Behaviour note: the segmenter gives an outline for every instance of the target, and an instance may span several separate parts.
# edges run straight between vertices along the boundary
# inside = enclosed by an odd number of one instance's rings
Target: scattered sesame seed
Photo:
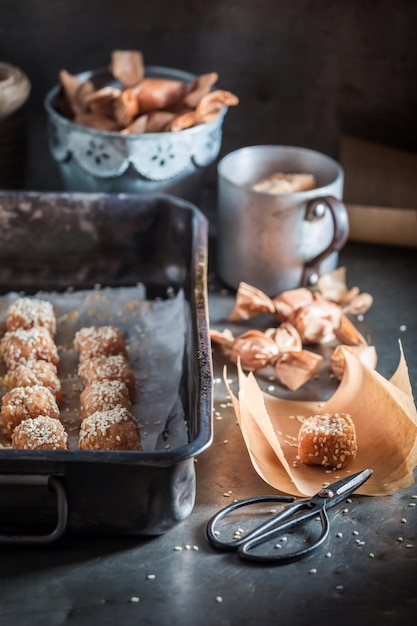
[[[196,545],[195,545],[191,548],[195,551],[199,551],[199,547]]]
[[[406,548],[413,548],[413,544],[406,544]]]
[[[337,585],[336,587],[337,591],[338,589],[339,591],[344,589],[343,585]]]
[[[132,596],[130,599],[130,602],[133,603],[138,603],[140,602],[140,598],[136,596]]]
[[[336,535],[336,537],[341,538],[343,537],[343,534],[341,532],[337,532]]]
[[[222,596],[216,596],[216,599],[215,599],[217,603],[222,603],[223,601],[223,600]]]
[[[413,503],[409,503],[408,506],[411,507],[415,507],[416,505],[416,503],[412,502]]]
[[[327,552],[325,555],[325,557],[330,558],[331,558],[332,555],[331,552]]]
[[[405,539],[401,536],[400,535],[397,539],[398,542],[403,542],[404,540]]]
[[[175,546],[174,549],[174,551],[182,551],[182,547],[180,546]]]
[[[185,544],[184,548],[186,549],[184,550],[189,550],[191,549],[191,545],[189,544]]]
[[[359,533],[357,530],[355,530],[351,533],[356,536],[360,534]]]
[[[154,574],[148,574],[147,577],[148,580],[154,580],[156,577],[156,575]]]
[[[406,518],[402,518],[401,521],[401,523],[407,523],[407,522]]]
[[[317,569],[316,568],[312,568],[309,570],[309,574],[315,574],[317,573]]]
[[[407,325],[403,324],[401,325],[400,325],[399,329],[401,332],[405,332],[407,329]]]
[[[370,552],[368,556],[371,558],[374,558],[375,556],[373,552]]]
[[[224,442],[222,443],[227,444],[229,442],[228,439],[226,439],[222,441]]]

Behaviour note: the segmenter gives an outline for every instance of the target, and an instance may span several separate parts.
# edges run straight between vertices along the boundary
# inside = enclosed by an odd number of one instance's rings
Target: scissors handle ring
[[[246,541],[245,536],[239,539],[232,541],[224,542],[219,539],[216,529],[217,524],[225,517],[229,514],[240,508],[254,504],[265,503],[290,503],[294,502],[295,498],[291,496],[256,496],[254,497],[236,501],[223,508],[210,519],[206,527],[206,537],[213,547],[225,551],[233,551]]]
[[[243,559],[265,564],[284,564],[302,558],[322,544],[328,536],[330,528],[330,524],[326,508],[322,507],[318,512],[321,522],[322,530],[318,538],[312,543],[298,550],[287,553],[267,554],[269,555],[253,553],[252,549],[257,546],[265,543],[276,534],[273,529],[270,531],[242,542],[237,551],[239,556]]]

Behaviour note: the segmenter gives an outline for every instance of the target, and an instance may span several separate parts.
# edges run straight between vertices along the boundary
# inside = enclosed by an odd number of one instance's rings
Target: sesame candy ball
[[[53,336],[56,332],[56,320],[52,304],[50,302],[34,298],[25,297],[16,299],[8,308],[6,314],[6,331],[12,331],[20,328],[27,329],[39,326],[45,327]]]
[[[299,431],[298,440],[298,456],[303,463],[310,465],[319,465],[336,469],[342,469],[355,458],[357,450],[356,432],[355,427],[349,414],[332,414],[314,415],[304,421]]]
[[[80,429],[79,440],[79,448],[83,450],[140,450],[140,436],[138,427],[132,414],[126,409],[117,407],[117,408],[104,411],[97,411],[82,421]]]
[[[10,438],[12,433],[16,426],[26,419],[41,416],[46,416],[60,420],[60,414],[58,406],[54,396],[48,388],[39,385],[24,387],[16,387],[7,392],[3,397],[0,411],[3,433]]]
[[[124,382],[116,380],[105,380],[103,381],[97,381],[86,387],[80,394],[80,415],[82,420],[86,418],[90,415],[98,411],[104,411],[118,407],[122,407],[131,410],[131,405],[128,388]]]
[[[129,391],[130,398],[133,402],[136,396],[136,380],[127,360],[124,356],[120,355],[107,356],[99,356],[86,360],[79,364],[78,373],[83,383],[86,387],[97,381],[112,380],[118,380],[125,383]]]
[[[90,358],[102,355],[107,356],[121,354],[127,358],[127,351],[123,335],[120,329],[114,326],[92,326],[80,329],[75,335],[74,342],[74,346],[78,353],[80,362]]]
[[[54,395],[58,405],[61,405],[63,396],[61,382],[57,373],[57,368],[53,363],[42,360],[37,360],[32,362],[22,363],[6,374],[6,378],[7,384],[11,387],[24,387],[36,385],[41,385],[50,389]]]
[[[22,363],[27,363],[28,361],[41,360],[48,361],[58,366],[59,360],[57,347],[50,333],[45,327],[40,326],[27,329],[18,329],[14,331],[9,331],[5,333],[0,343],[0,351],[8,369],[13,369]]]
[[[13,448],[29,450],[43,450],[47,449],[54,450],[68,449],[68,437],[62,424],[59,420],[46,416],[38,416],[38,417],[26,419],[14,428],[11,438]]]

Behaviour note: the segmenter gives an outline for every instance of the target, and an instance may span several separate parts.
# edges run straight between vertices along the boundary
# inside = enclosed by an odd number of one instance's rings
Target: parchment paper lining
[[[137,398],[133,406],[133,412],[139,424],[143,451],[162,450],[188,444],[188,437],[184,407],[181,400],[181,391],[187,322],[187,308],[182,290],[166,299],[147,300],[145,287],[140,284],[134,287],[118,288],[98,288],[93,290],[39,293],[34,296],[50,301],[53,305],[57,321],[57,332],[55,340],[60,355],[59,375],[62,384],[64,399],[61,409],[61,418],[69,437],[69,449],[78,449],[79,417],[79,395],[83,386],[77,374],[78,359],[73,343],[75,332],[84,326],[97,325],[116,325],[123,331],[128,351],[130,364],[138,384]],[[0,298],[0,313],[1,333],[3,336],[6,311],[11,302],[22,294],[11,292]],[[0,445],[10,448],[10,443],[0,434]],[[6,371],[5,364],[0,363],[2,380]],[[2,386],[1,397],[8,390]]]

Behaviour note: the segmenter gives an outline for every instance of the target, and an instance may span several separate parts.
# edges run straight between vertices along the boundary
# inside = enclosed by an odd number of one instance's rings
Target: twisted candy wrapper
[[[131,134],[177,131],[194,126],[207,123],[217,116],[225,107],[236,106],[239,102],[238,97],[230,92],[219,89],[211,90],[218,78],[217,71],[198,76],[188,85],[180,80],[146,77],[142,51],[130,50],[114,50],[111,56],[110,71],[113,77],[121,83],[120,87],[108,85],[97,89],[92,80],[84,81],[64,69],[59,72],[59,80],[63,93],[59,103],[60,112],[82,126]]]
[[[238,398],[234,395],[226,381],[243,437],[255,470],[266,482],[279,491],[297,496],[312,496],[324,485],[346,475],[367,468],[374,469],[371,478],[358,489],[358,493],[376,496],[396,493],[414,483],[413,470],[417,464],[417,414],[404,355],[400,344],[400,358],[398,366],[392,377],[388,380],[364,363],[349,348],[343,347],[345,365],[342,379],[338,388],[331,398],[325,402],[287,400],[273,397],[260,389],[253,374],[246,376],[238,363]],[[349,413],[355,424],[358,448],[355,460],[344,470],[331,470],[327,468],[302,464],[297,458],[298,444],[298,432],[303,419],[318,413]]]
[[[250,330],[235,338],[227,328],[222,332],[211,330],[211,341],[221,344],[233,363],[239,361],[244,370],[255,371],[271,365],[274,369],[277,379],[289,389],[295,391],[314,376],[318,371],[323,360],[321,356],[304,349],[304,345],[313,344],[324,344],[336,339],[346,346],[352,346],[352,350],[368,365],[375,368],[377,361],[376,348],[367,345],[366,340],[347,317],[347,313],[360,314],[369,309],[373,300],[369,294],[360,294],[358,287],[347,289],[345,267],[320,277],[318,287],[319,291],[315,293],[304,287],[288,290],[271,299],[260,290],[241,281],[236,297],[235,305],[229,316],[229,321],[248,320],[262,313],[266,313],[275,316],[280,323],[278,328],[269,328],[263,333],[258,330]],[[343,375],[344,363],[343,353],[338,346],[331,358],[331,369],[339,380]]]
[[[334,339],[339,328],[344,325],[351,335],[345,333],[349,340],[349,344],[358,343],[366,343],[352,324],[348,328],[347,313],[356,314],[365,313],[373,303],[372,295],[365,293],[359,293],[357,286],[348,290],[346,286],[346,271],[343,266],[333,272],[322,276],[318,283],[318,291],[314,293],[305,287],[285,291],[272,299],[258,289],[244,282],[240,283],[234,308],[229,316],[229,321],[247,320],[263,313],[268,313],[276,316],[278,320],[290,322],[300,334],[303,344],[326,343]]]
[[[230,360],[235,363],[239,362],[244,369],[254,371],[267,367],[272,366],[279,381],[292,390],[296,390],[317,373],[323,360],[321,356],[307,350],[302,349],[302,344],[300,336],[294,327],[287,322],[283,322],[278,328],[270,328],[263,332],[254,329],[246,332],[235,338],[229,329],[225,329],[222,333],[215,330],[210,331],[211,340],[222,345],[223,349],[228,352]]]

